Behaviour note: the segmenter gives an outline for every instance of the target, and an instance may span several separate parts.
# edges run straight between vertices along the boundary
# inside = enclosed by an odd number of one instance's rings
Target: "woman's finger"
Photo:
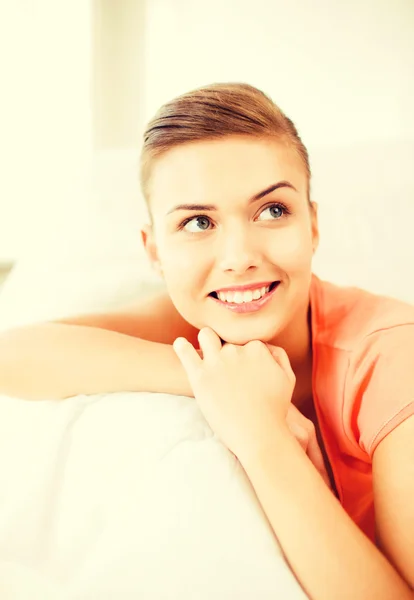
[[[198,339],[200,346],[201,351],[202,349],[204,359],[208,359],[211,358],[222,350],[222,343],[220,337],[212,329],[208,327],[204,327],[199,331],[198,335]]]
[[[331,488],[330,480],[326,470],[325,464],[322,452],[319,446],[316,436],[309,436],[307,452],[309,458],[322,477],[329,488]]]
[[[187,339],[182,337],[177,337],[173,343],[173,348],[181,362],[187,373],[193,372],[202,365],[202,359],[197,351],[193,346]]]

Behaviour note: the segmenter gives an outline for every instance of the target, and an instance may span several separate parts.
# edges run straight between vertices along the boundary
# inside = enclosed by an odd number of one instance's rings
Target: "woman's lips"
[[[280,281],[274,283],[272,289],[259,299],[257,300],[252,300],[251,302],[243,303],[226,302],[222,301],[215,297],[210,295],[209,297],[220,306],[237,313],[249,313],[258,311],[270,301],[274,294],[280,286]]]

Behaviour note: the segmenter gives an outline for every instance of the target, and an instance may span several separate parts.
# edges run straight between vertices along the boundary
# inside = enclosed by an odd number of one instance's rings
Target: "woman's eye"
[[[197,233],[209,230],[211,226],[211,222],[210,218],[204,215],[199,215],[187,219],[180,224],[179,229],[191,233]],[[258,220],[272,220],[276,221],[281,219],[291,213],[284,204],[276,203],[268,206],[262,210]],[[267,213],[268,217],[263,217],[261,216]]]
[[[207,230],[209,226],[210,222],[209,218],[205,216],[197,216],[190,219],[188,219],[182,224],[181,228],[191,233],[194,233]]]
[[[267,220],[265,219],[260,219],[261,215],[265,214],[266,212],[271,215],[269,220],[278,220],[282,218],[285,214],[288,214],[288,210],[283,205],[279,204],[274,204],[265,208],[262,212],[259,218],[259,220]]]

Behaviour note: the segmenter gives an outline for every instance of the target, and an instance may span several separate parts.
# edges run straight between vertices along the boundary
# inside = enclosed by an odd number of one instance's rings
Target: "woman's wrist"
[[[156,368],[151,370],[154,375],[154,379],[151,383],[151,390],[160,393],[165,393],[175,395],[181,395],[190,397],[194,397],[193,391],[185,371],[174,350],[172,345],[166,344],[156,343],[157,349],[155,356],[156,363]]]
[[[272,422],[266,429],[261,436],[247,444],[240,451],[237,455],[240,463],[247,468],[254,465],[259,464],[271,454],[275,453],[280,454],[290,448],[292,443],[298,444],[288,427],[286,423],[276,423]]]

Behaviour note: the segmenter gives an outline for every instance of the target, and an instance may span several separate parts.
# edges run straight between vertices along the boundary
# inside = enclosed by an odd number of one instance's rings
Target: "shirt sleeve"
[[[396,326],[370,334],[366,339],[360,351],[352,358],[350,372],[351,378],[348,382],[348,391],[352,389],[353,403],[353,419],[358,437],[358,442],[362,450],[368,454],[371,459],[375,450],[380,442],[403,421],[414,414],[414,323]]]

